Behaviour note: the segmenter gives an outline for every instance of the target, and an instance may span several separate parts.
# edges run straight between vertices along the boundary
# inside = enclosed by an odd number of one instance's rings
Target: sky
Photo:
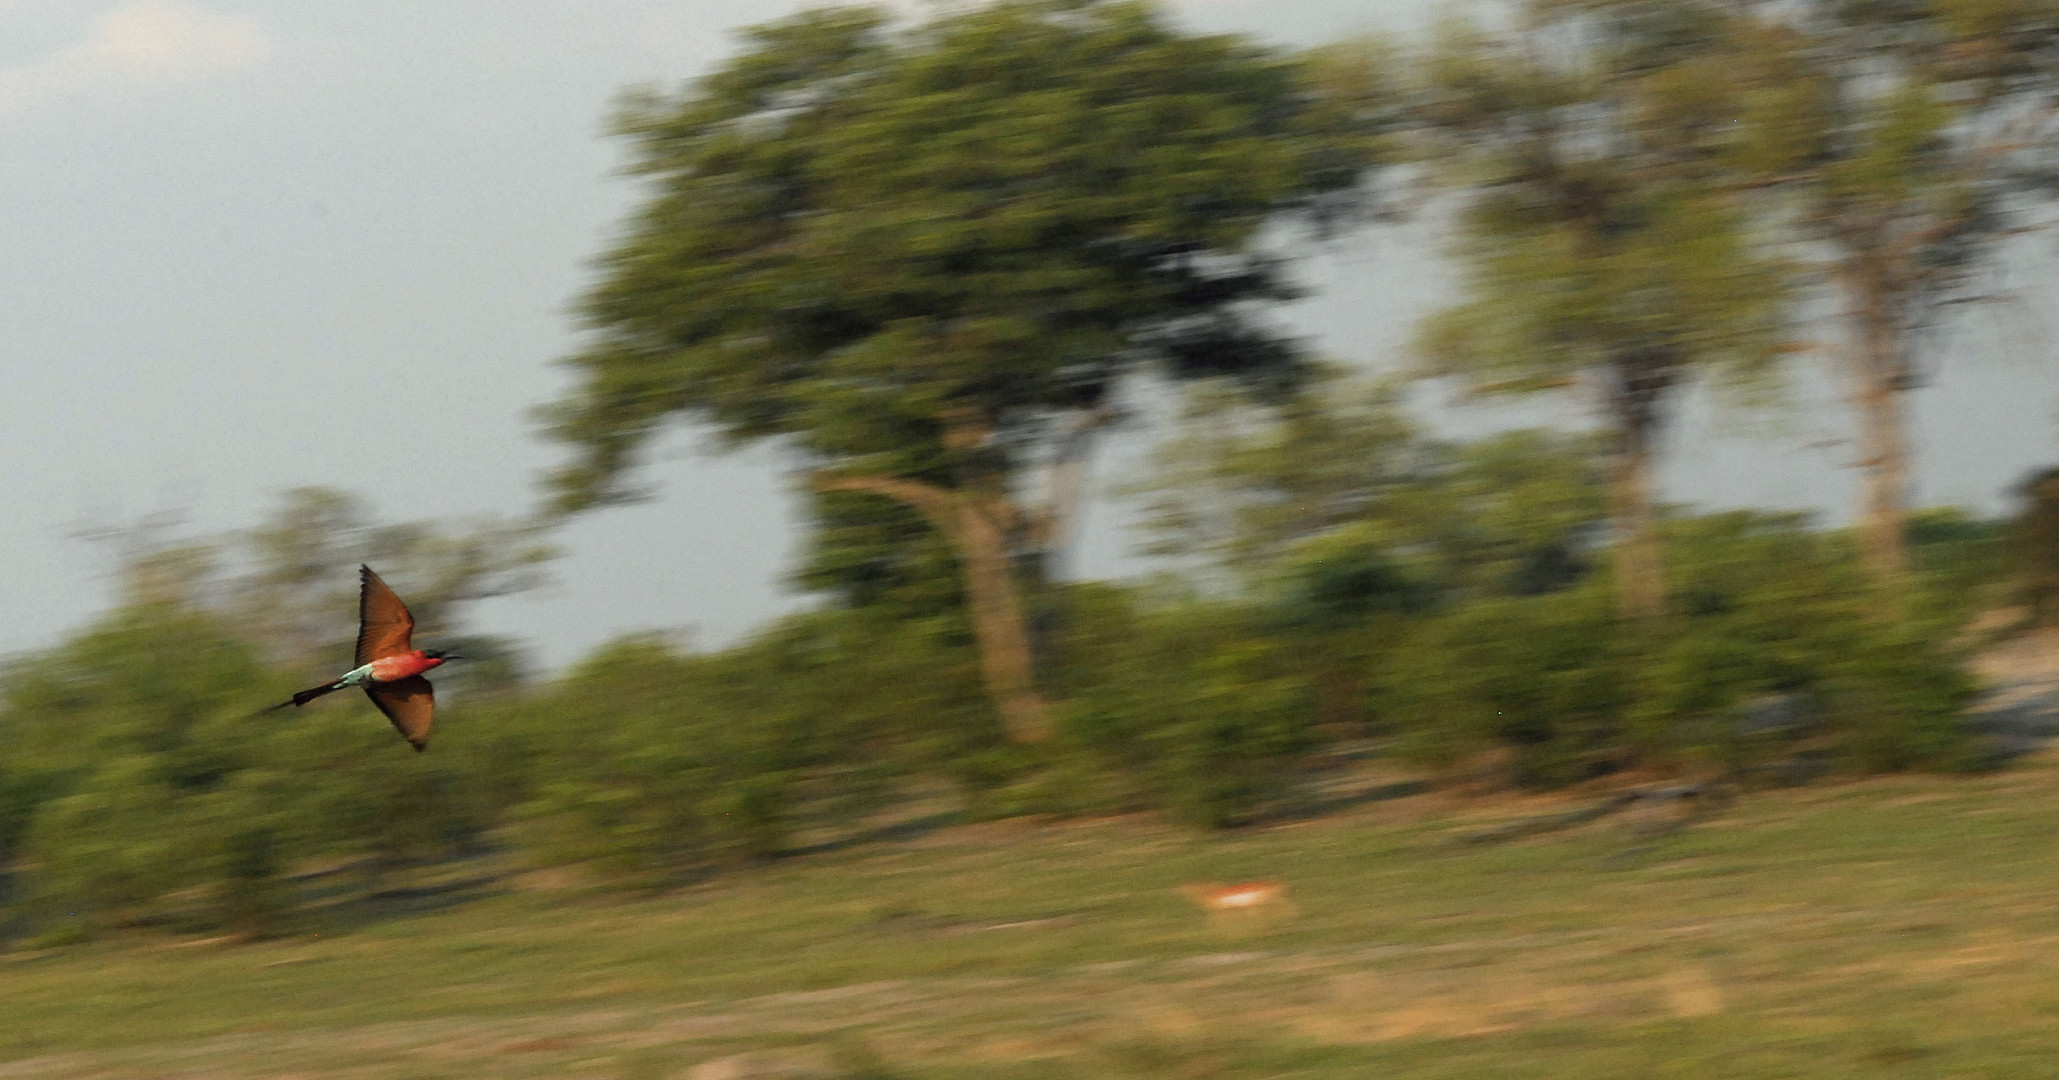
[[[551,362],[579,345],[570,307],[593,276],[591,263],[639,194],[602,125],[614,95],[632,84],[686,80],[731,52],[730,29],[797,9],[763,0],[125,0],[0,0],[0,494],[0,654],[47,646],[107,605],[109,557],[77,534],[155,513],[179,513],[195,534],[249,527],[287,487],[322,484],[363,494],[385,520],[525,514],[558,450],[539,438],[530,410],[563,394],[567,375]],[[523,638],[541,664],[559,666],[622,632],[678,628],[702,645],[723,645],[804,601],[784,587],[798,537],[784,463],[764,448],[720,456],[686,428],[663,440],[646,472],[657,500],[580,517],[557,537],[565,552],[547,589],[481,605],[475,629]],[[2053,364],[2051,241],[2025,241],[1996,279],[2002,302],[1969,310],[1939,343],[1938,379],[1915,399],[1918,501],[1999,513],[2025,470],[2059,458],[2059,365]],[[1701,505],[1813,508],[1843,520],[1857,488],[1835,384],[1804,374],[1788,408],[1770,417],[1692,401],[1665,450],[1664,496]],[[1321,352],[1373,370],[1401,367],[1413,320],[1456,296],[1430,222],[1340,239],[1304,267],[1315,295],[1284,315]],[[1364,30],[1422,28],[1429,0],[1176,0],[1168,5],[1187,26],[1301,46]],[[1105,494],[1090,507],[1073,565],[1090,577],[1135,571],[1128,509]],[[1432,387],[1425,403],[1454,432],[1582,417],[1569,401],[1505,414],[1452,406]],[[1104,489],[1133,474],[1153,432],[1141,424],[1116,437],[1097,467]]]

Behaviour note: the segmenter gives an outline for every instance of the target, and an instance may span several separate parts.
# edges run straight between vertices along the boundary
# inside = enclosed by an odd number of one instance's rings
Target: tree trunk
[[[1048,706],[1036,688],[1030,639],[1010,559],[1006,522],[1012,517],[1012,508],[973,495],[903,478],[879,476],[815,476],[810,482],[817,491],[856,491],[888,496],[915,508],[938,528],[957,551],[965,576],[968,607],[976,638],[983,681],[1011,742],[1029,744],[1045,741],[1054,734]]]
[[[1894,587],[1905,581],[1909,566],[1906,542],[1906,497],[1908,454],[1904,438],[1901,395],[1910,381],[1901,337],[1877,274],[1867,273],[1847,282],[1861,339],[1853,355],[1854,403],[1859,413],[1864,482],[1859,527],[1862,563],[1877,582]]]
[[[1677,379],[1677,365],[1668,350],[1652,348],[1626,352],[1608,366],[1608,412],[1618,437],[1610,477],[1610,511],[1616,534],[1612,551],[1620,616],[1641,622],[1662,616],[1667,602],[1652,476],[1652,457],[1666,397]]]
[[[1625,432],[1613,465],[1611,481],[1611,515],[1618,528],[1613,550],[1619,613],[1627,619],[1643,621],[1657,618],[1665,612],[1666,592],[1651,477],[1650,432],[1639,426]]]

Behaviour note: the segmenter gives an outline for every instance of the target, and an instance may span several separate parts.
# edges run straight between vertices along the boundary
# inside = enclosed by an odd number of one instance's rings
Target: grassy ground
[[[912,1078],[1215,1077],[2051,1077],[2059,1054],[2059,757],[2049,753],[2004,773],[1967,778],[1904,777],[1750,795],[1719,817],[1640,851],[1619,819],[1496,847],[1454,842],[1495,819],[1564,804],[1455,802],[1433,794],[1390,800],[1298,825],[1209,837],[1142,820],[965,826],[785,861],[658,897],[613,898],[545,874],[493,876],[484,864],[452,868],[455,884],[373,904],[338,904],[294,936],[253,946],[149,936],[0,958],[0,1078],[360,1076],[364,1077],[685,1076],[697,1062],[746,1051],[843,1062],[847,1074]],[[1175,889],[1184,882],[1284,880],[1294,913],[1212,925]]]

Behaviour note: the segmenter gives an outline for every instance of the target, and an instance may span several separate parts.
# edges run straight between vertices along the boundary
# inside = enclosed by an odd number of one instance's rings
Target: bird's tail
[[[288,700],[271,707],[265,711],[273,711],[291,706],[301,706],[314,699],[343,688],[344,683],[338,682],[297,692]]]

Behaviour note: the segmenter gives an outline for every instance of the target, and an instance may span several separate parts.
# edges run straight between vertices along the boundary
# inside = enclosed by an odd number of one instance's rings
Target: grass
[[[2058,757],[2050,753],[2006,772],[1969,778],[1901,777],[1750,795],[1724,814],[1630,858],[1631,826],[1614,820],[1496,847],[1453,842],[1494,819],[1549,808],[1543,800],[1467,803],[1421,794],[1297,825],[1208,837],[1146,820],[967,826],[784,860],[664,895],[613,896],[546,874],[493,873],[485,864],[447,868],[457,887],[326,907],[289,937],[253,945],[155,935],[0,955],[0,1079],[78,1076],[679,1077],[706,1059],[747,1052],[816,1060],[848,1076],[918,1078],[1573,1077],[2047,1077],[2059,1055]],[[1291,919],[1211,924],[1175,890],[1182,882],[1282,879],[1296,907]]]

